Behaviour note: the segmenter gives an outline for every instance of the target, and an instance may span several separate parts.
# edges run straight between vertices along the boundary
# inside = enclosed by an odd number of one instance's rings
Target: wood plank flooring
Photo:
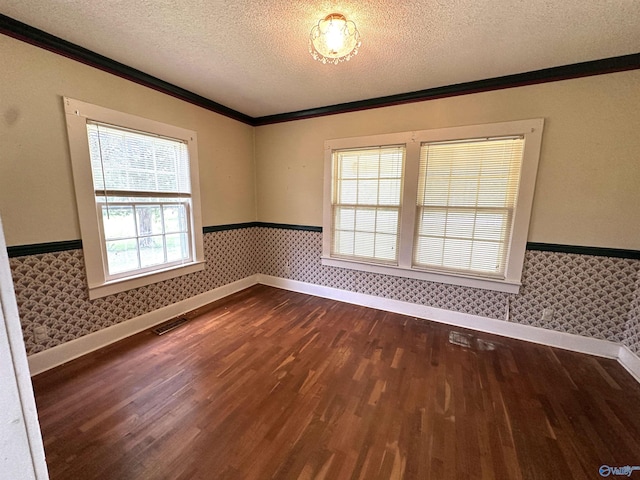
[[[614,361],[474,332],[468,348],[448,342],[451,327],[394,314],[257,285],[225,299],[180,328],[159,338],[147,331],[33,378],[35,391],[51,479],[413,479],[596,479],[600,465],[640,465],[640,386]]]

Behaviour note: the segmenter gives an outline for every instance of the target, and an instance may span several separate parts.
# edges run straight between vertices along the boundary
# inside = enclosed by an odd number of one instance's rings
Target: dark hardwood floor
[[[147,331],[33,378],[51,479],[433,479],[597,479],[599,466],[640,465],[640,387],[615,360],[608,360],[484,334],[458,337],[459,346],[449,342],[450,326],[257,285],[225,299],[179,329],[159,337]]]

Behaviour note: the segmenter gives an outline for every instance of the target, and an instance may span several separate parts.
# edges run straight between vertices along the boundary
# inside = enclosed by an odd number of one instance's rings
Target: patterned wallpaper
[[[259,273],[429,306],[504,320],[509,309],[509,321],[570,333],[621,342],[640,355],[640,260],[635,260],[552,252],[526,251],[522,288],[517,295],[324,266],[320,263],[322,233],[266,227],[252,227],[204,234],[207,267],[200,272],[92,301],[87,297],[82,251],[77,250],[12,258],[11,265],[28,354],[32,354],[254,274]],[[47,325],[50,338],[42,342],[35,342],[33,330],[34,325]],[[542,314],[545,308],[553,309],[552,318],[543,321]]]
[[[238,229],[212,233],[204,235],[204,247],[207,264],[204,270],[191,274],[91,301],[88,297],[82,250],[75,250],[11,258],[10,262],[27,352],[33,354],[157,309],[247,277],[257,272],[257,251],[255,229]],[[38,325],[46,325],[49,339],[36,343],[32,329]]]
[[[622,342],[626,345],[635,353],[640,356],[640,267],[636,271],[636,281],[635,292],[631,310],[626,328],[624,341]]]
[[[262,245],[263,253],[260,263],[260,272],[269,275],[361,293],[420,304],[499,319],[503,319],[506,312],[507,294],[503,293],[397,277],[326,266],[321,265],[322,233],[268,228],[258,228],[258,243]],[[287,275],[286,266],[288,262],[291,272]]]
[[[571,333],[616,341],[623,341],[626,322],[628,321],[635,290],[635,281],[640,263],[636,260],[562,253],[533,251],[527,251],[525,261],[523,276],[523,285],[518,295],[514,296],[512,304],[512,317],[515,322]],[[553,308],[553,318],[546,322],[542,320],[543,308]]]
[[[324,266],[320,262],[322,234],[314,232],[259,228],[258,242],[267,254],[261,257],[260,271],[265,274],[425,305],[498,319],[505,319],[509,307],[509,321],[528,325],[619,342],[626,340],[626,344],[636,352],[640,352],[640,342],[637,334],[640,309],[639,284],[640,261],[636,260],[563,253],[535,251],[526,251],[522,288],[517,295],[376,274]],[[636,340],[630,340],[628,329],[632,318],[632,306],[635,300]],[[552,319],[542,320],[544,308],[552,308]],[[291,273],[287,275],[286,264],[289,263]]]

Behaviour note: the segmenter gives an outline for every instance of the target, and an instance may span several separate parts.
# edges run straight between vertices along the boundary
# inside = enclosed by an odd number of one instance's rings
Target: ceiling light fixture
[[[310,33],[309,46],[309,51],[314,58],[324,64],[328,63],[337,64],[343,61],[347,61],[357,54],[361,44],[360,35],[354,22],[346,19],[344,15],[336,13],[328,14],[324,19],[319,20],[318,24],[313,27]]]

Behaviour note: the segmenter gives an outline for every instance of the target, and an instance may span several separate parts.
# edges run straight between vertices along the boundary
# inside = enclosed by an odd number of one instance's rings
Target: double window
[[[325,145],[326,167],[324,236],[323,264],[388,274],[511,292],[517,291],[521,275],[543,126],[543,120],[523,121],[326,141]]]
[[[202,230],[199,211],[197,172],[197,149],[195,132],[65,98],[68,131],[90,296],[94,298],[181,275],[203,268]]]

